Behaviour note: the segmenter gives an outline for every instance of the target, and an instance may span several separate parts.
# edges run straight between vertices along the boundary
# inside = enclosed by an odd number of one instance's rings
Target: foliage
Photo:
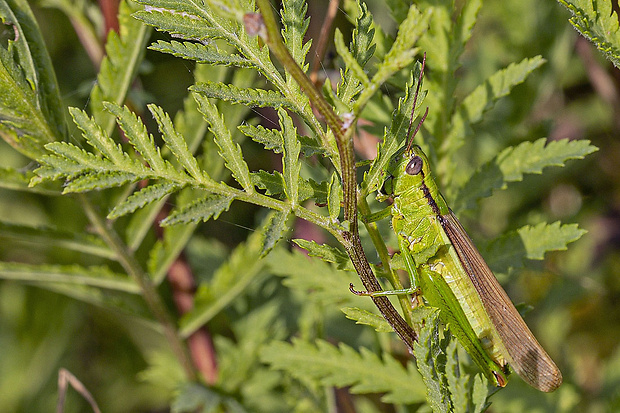
[[[274,38],[249,34],[246,26],[256,8],[253,1],[124,0],[119,6],[118,31],[109,31],[94,86],[68,109],[62,84],[71,73],[45,43],[54,24],[39,25],[25,0],[0,0],[0,13],[5,26],[0,51],[0,135],[8,145],[0,146],[3,218],[0,222],[0,340],[9,360],[0,365],[0,390],[0,404],[10,411],[44,411],[53,408],[55,371],[64,365],[86,384],[105,411],[145,411],[169,406],[172,411],[329,411],[345,404],[359,411],[405,410],[481,412],[492,402],[495,411],[570,410],[577,405],[617,403],[613,372],[607,370],[596,401],[586,399],[588,377],[571,331],[571,310],[590,292],[576,273],[587,273],[584,247],[557,254],[586,233],[578,224],[559,221],[584,221],[590,208],[580,199],[593,185],[575,162],[598,150],[586,139],[558,139],[536,113],[534,101],[549,101],[549,91],[567,86],[553,83],[570,68],[570,32],[558,29],[536,44],[541,27],[511,29],[506,37],[493,34],[493,19],[513,22],[549,6],[527,7],[514,0],[500,11],[479,2],[420,2],[388,1],[390,16],[384,16],[384,2],[342,2],[346,14],[333,34],[334,62],[325,59],[325,72],[339,75],[325,79],[321,95],[299,80],[298,66],[308,73],[317,36],[305,15],[311,2],[282,1],[278,30],[292,60],[282,60]],[[409,308],[409,299],[394,300],[419,334],[412,358],[371,300],[352,294],[347,286],[359,283],[350,240],[358,237],[347,208],[356,207],[366,216],[385,207],[367,200],[383,187],[386,168],[427,106],[430,112],[415,139],[430,157],[433,171],[450,205],[480,242],[489,264],[499,275],[532,282],[510,283],[510,295],[537,304],[536,317],[527,320],[565,372],[565,385],[552,395],[538,395],[512,375],[506,389],[494,391],[430,307]],[[618,18],[605,3],[560,1],[574,14],[570,22],[618,66]],[[383,222],[364,225],[361,236],[372,271],[392,283],[400,283],[393,270],[404,268],[399,254],[389,257],[386,251],[396,245],[392,230]],[[69,15],[87,50],[103,18],[99,11],[69,0],[46,1]],[[352,189],[347,182],[347,153],[340,140],[356,133],[378,149]],[[163,95],[180,88],[189,90],[182,100],[166,106],[146,71],[151,66]],[[67,412],[86,409],[78,395],[69,394]],[[551,196],[556,190],[568,197],[556,211]],[[550,10],[549,22],[566,27],[563,15]],[[427,63],[419,95],[415,97],[424,52]],[[192,69],[191,84],[179,86],[177,76]],[[593,140],[604,123],[592,120]],[[359,140],[355,141],[358,158],[366,157]],[[324,107],[337,114],[335,128]],[[618,355],[616,344],[600,352]],[[176,64],[175,71],[157,69]]]

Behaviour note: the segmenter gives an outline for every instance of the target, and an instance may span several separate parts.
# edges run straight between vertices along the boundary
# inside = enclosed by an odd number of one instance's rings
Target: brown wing
[[[554,390],[563,382],[561,373],[555,364],[538,342],[518,312],[456,217],[451,211],[449,215],[442,215],[444,230],[452,243],[462,264],[480,297],[485,309],[503,342],[508,355],[504,355],[516,373],[532,386],[547,393]]]

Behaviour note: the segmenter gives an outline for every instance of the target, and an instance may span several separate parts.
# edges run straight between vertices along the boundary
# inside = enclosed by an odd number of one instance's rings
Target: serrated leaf
[[[222,212],[228,210],[234,198],[231,196],[227,196],[214,194],[210,194],[205,197],[197,200],[189,205],[174,211],[166,218],[160,222],[160,226],[166,226],[203,221],[205,222],[212,218],[217,219]]]
[[[200,168],[196,159],[189,150],[186,142],[181,134],[177,132],[168,115],[160,107],[153,105],[148,105],[149,109],[157,121],[159,129],[165,142],[178,161],[193,178],[200,182],[204,180],[204,175]]]
[[[381,316],[362,309],[351,307],[340,308],[341,310],[346,316],[349,319],[356,321],[356,324],[368,325],[374,328],[378,332],[387,332],[389,333],[394,331],[389,323]]]
[[[87,191],[98,190],[121,186],[130,182],[134,182],[137,180],[136,176],[130,173],[114,172],[96,172],[76,177],[67,183],[62,194],[89,192]]]
[[[472,413],[481,413],[485,411],[491,403],[486,402],[490,396],[488,383],[482,374],[477,374],[474,378],[472,393],[471,397],[472,407]]]
[[[310,20],[309,18],[305,18],[308,6],[306,2],[302,0],[295,0],[282,3],[282,8],[281,13],[283,26],[282,35],[283,39],[293,58],[298,65],[305,71],[307,70],[307,64],[305,64],[305,59],[312,43],[311,41],[304,43],[304,37],[308,28]],[[287,81],[289,85],[296,85],[294,79],[287,72]]]
[[[71,107],[69,111],[72,116],[75,123],[83,132],[83,136],[87,142],[112,162],[117,165],[121,165],[127,162],[132,162],[123,150],[121,146],[115,142],[107,135],[95,121],[94,118],[90,118],[85,112],[79,109]]]
[[[282,175],[280,172],[276,171],[272,174],[262,170],[250,174],[252,184],[257,186],[260,189],[265,190],[265,195],[279,195],[284,193],[284,180]]]
[[[266,255],[275,247],[276,243],[286,235],[288,228],[287,224],[290,213],[290,211],[273,211],[267,221],[267,224],[263,232],[264,236],[262,249],[260,254],[262,258]]]
[[[259,125],[256,126],[245,124],[239,126],[238,129],[253,140],[263,145],[265,149],[274,151],[274,153],[282,153],[283,147],[282,135],[277,130],[264,128],[263,126]],[[298,139],[301,145],[301,152],[307,157],[317,154],[323,155],[325,151],[318,142],[314,138],[307,136],[302,136],[298,135]]]
[[[0,50],[0,85],[3,92],[0,97],[0,135],[6,142],[25,155],[34,159],[46,153],[42,146],[46,143],[63,139],[66,134],[66,127],[58,85],[43,37],[28,3],[20,0],[9,3],[4,1],[0,2],[0,15],[15,37],[4,42]]]
[[[552,224],[541,223],[535,226],[524,226],[516,231],[510,232],[491,242],[485,249],[485,256],[490,267],[498,273],[504,273],[510,268],[519,268],[523,266],[524,259],[530,259],[543,260],[545,251],[566,250],[567,244],[577,240],[587,232],[578,228],[577,224],[568,224],[562,225],[559,221]]]
[[[416,357],[418,370],[421,375],[426,388],[426,399],[434,413],[443,412],[447,413],[453,411],[453,407],[451,398],[445,373],[445,356],[446,347],[443,346],[440,338],[438,310],[427,312],[425,325],[420,332],[419,341],[414,344],[414,354]],[[447,346],[446,340],[442,340]]]
[[[243,157],[240,146],[233,141],[230,131],[226,126],[222,117],[219,113],[216,106],[210,102],[207,98],[199,94],[193,93],[194,97],[198,105],[199,110],[210,125],[210,129],[214,136],[214,139],[220,150],[220,156],[224,159],[226,167],[231,171],[234,178],[243,188],[246,192],[251,193],[255,191],[251,180],[248,166]]]
[[[168,41],[158,40],[157,42],[150,45],[149,49],[169,54],[199,63],[205,63],[214,65],[233,66],[243,68],[256,68],[255,63],[237,54],[226,51],[220,51],[215,45],[189,42]]]
[[[332,175],[328,191],[328,207],[329,215],[332,221],[336,221],[340,213],[341,206],[341,202],[343,197],[342,189],[340,184],[340,180],[335,172]]]
[[[242,89],[230,84],[217,83],[208,81],[209,82],[200,82],[190,87],[191,91],[208,98],[215,98],[233,103],[247,105],[253,107],[271,107],[276,108],[292,106],[286,98],[278,92],[269,90],[259,89],[249,89],[251,88]]]
[[[617,68],[620,68],[620,32],[617,12],[610,1],[578,0],[559,0],[573,15],[569,20],[574,27],[584,36],[594,43]]]
[[[343,343],[336,347],[322,340],[316,340],[316,346],[301,340],[293,340],[292,344],[281,342],[275,342],[265,347],[261,353],[261,359],[276,369],[283,370],[292,376],[298,378],[312,378],[320,381],[323,385],[340,387],[351,386],[350,391],[355,394],[386,392],[382,398],[383,402],[398,403],[418,403],[424,400],[424,388],[419,376],[413,368],[406,369],[386,352],[382,361],[370,350],[363,348],[358,352]]]
[[[473,208],[478,200],[491,195],[493,190],[505,188],[507,183],[522,180],[524,174],[540,174],[545,167],[552,166],[563,166],[566,161],[572,159],[581,159],[587,155],[599,149],[592,146],[588,140],[561,140],[548,142],[544,137],[534,142],[524,142],[514,147],[507,148],[490,161],[478,169],[460,190],[453,205],[453,209],[458,212]]]
[[[527,253],[526,258],[531,259],[543,260],[545,252],[550,251],[567,250],[567,244],[576,241],[588,231],[578,228],[578,224],[567,224],[563,225],[558,221],[552,224],[542,223],[532,227],[528,226],[522,227],[517,231],[525,247]]]
[[[140,208],[141,208],[150,203],[160,199],[178,190],[179,186],[174,183],[161,183],[147,186],[134,193],[120,204],[116,205],[113,209],[107,216],[107,218],[112,220],[133,212]]]
[[[525,142],[515,147],[507,148],[498,155],[497,161],[504,176],[504,180],[508,182],[522,180],[523,174],[530,173],[534,173],[538,174],[542,173],[543,168],[549,166],[563,166],[566,160],[573,159],[581,159],[587,155],[599,149],[591,145],[589,140],[578,140],[572,141],[567,139],[554,141],[547,141],[544,137],[534,142]]]
[[[107,134],[112,133],[114,126],[114,117],[104,109],[103,102],[110,102],[120,105],[125,101],[128,91],[134,80],[143,59],[151,29],[131,16],[136,3],[121,1],[119,7],[119,27],[120,34],[110,29],[105,45],[105,56],[101,62],[96,84],[92,91],[89,99],[91,111],[95,120]]]
[[[283,166],[284,190],[293,207],[297,205],[299,194],[299,185],[301,165],[299,158],[300,150],[301,146],[297,138],[296,129],[293,124],[292,119],[287,115],[285,111],[281,109],[278,113],[281,127],[281,131],[283,143]]]
[[[337,269],[344,269],[354,271],[354,268],[348,255],[343,251],[335,247],[330,246],[326,244],[319,244],[314,241],[302,239],[294,239],[293,241],[300,247],[308,251],[308,255],[317,257],[326,262],[337,264]]]
[[[461,367],[459,363],[457,344],[457,340],[451,340],[446,350],[446,376],[452,402],[453,408],[455,412],[468,412],[470,395],[468,390],[469,386],[469,376],[461,372]]]
[[[468,96],[464,98],[452,117],[450,132],[444,145],[454,151],[461,146],[460,142],[467,136],[468,128],[473,124],[479,122],[485,112],[491,109],[496,101],[509,94],[513,87],[523,82],[530,73],[542,65],[545,61],[540,55],[530,59],[527,58],[518,63],[512,63],[506,68],[498,71],[485,80],[485,82],[474,89]]]
[[[335,305],[354,307],[374,308],[370,299],[356,296],[349,291],[349,283],[359,282],[357,275],[351,271],[343,271],[318,259],[311,259],[297,250],[287,252],[277,249],[270,253],[266,258],[272,274],[284,277],[283,284],[292,290],[301,293],[306,299],[315,301],[322,305],[328,302],[331,308]]]
[[[337,27],[334,36],[334,42],[337,52],[344,61],[347,72],[350,72],[350,75],[354,77],[357,83],[359,83],[361,87],[368,87],[370,83],[370,80],[365,72],[353,55],[346,46],[344,42],[344,38],[342,33]]]
[[[410,119],[418,77],[422,66],[418,64],[415,70],[411,73],[409,81],[407,84],[404,97],[399,99],[398,107],[392,114],[392,120],[389,129],[386,127],[383,140],[379,146],[378,153],[369,170],[365,173],[363,181],[361,185],[362,191],[362,197],[378,189],[382,183],[383,174],[393,156],[403,145],[408,136],[406,136],[410,123]],[[424,99],[424,94],[418,96],[417,106],[419,109]]]
[[[163,159],[159,149],[155,144],[153,136],[148,133],[145,126],[139,118],[125,106],[121,107],[115,104],[104,102],[104,107],[116,116],[118,124],[125,133],[125,135],[134,148],[139,152],[148,164],[150,168],[161,175],[165,175],[176,178],[180,175],[172,165]]]
[[[373,77],[371,82],[376,87],[384,82],[394,73],[411,64],[419,49],[414,46],[420,37],[427,29],[431,11],[430,7],[422,13],[415,5],[411,5],[408,12],[407,16],[400,25],[397,36],[389,51],[385,56],[383,61],[377,66],[377,71]],[[367,88],[360,96],[359,100],[365,102],[364,97],[365,93],[373,93],[372,88]]]

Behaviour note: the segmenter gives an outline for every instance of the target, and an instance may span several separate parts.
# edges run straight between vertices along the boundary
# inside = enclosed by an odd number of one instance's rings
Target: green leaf
[[[336,221],[340,213],[342,198],[343,200],[343,195],[340,180],[335,172],[332,175],[328,191],[328,209],[330,218],[332,221]]]
[[[305,299],[314,301],[320,305],[339,306],[358,307],[372,309],[373,305],[371,300],[366,297],[359,297],[351,293],[349,289],[349,284],[360,281],[354,271],[343,271],[318,259],[311,259],[297,250],[286,252],[277,248],[266,257],[271,271],[274,275],[284,277],[283,284],[290,289],[301,294]]]
[[[240,403],[233,398],[217,392],[215,389],[206,387],[197,383],[190,382],[184,384],[172,403],[171,408],[171,413],[208,413],[221,410],[234,413],[246,413],[247,411]]]
[[[415,70],[411,73],[409,83],[407,83],[404,97],[399,99],[398,108],[393,111],[391,124],[388,130],[386,127],[383,140],[379,146],[378,153],[369,170],[365,173],[363,181],[361,185],[362,191],[362,197],[378,189],[383,182],[383,174],[391,159],[402,146],[407,138],[407,132],[409,128],[413,103],[417,82],[421,67],[421,65],[417,63]],[[418,98],[416,111],[420,107],[424,99],[424,95],[422,93]]]
[[[375,90],[393,74],[412,63],[419,49],[414,46],[420,37],[427,29],[430,16],[430,7],[426,12],[421,12],[415,5],[411,5],[406,18],[399,27],[397,36],[390,50],[385,56],[383,61],[378,65],[377,70],[371,81],[373,87],[366,88],[361,94],[356,105],[357,107],[361,103],[365,104]]]
[[[19,263],[4,262],[0,262],[0,279],[20,281],[21,282],[36,282],[40,284],[54,283],[65,284],[71,284],[77,286],[83,285],[135,294],[140,294],[140,289],[136,283],[125,275],[114,273],[106,267],[84,267],[77,265],[35,265]]]
[[[592,146],[588,140],[569,140],[547,141],[544,137],[534,142],[524,142],[514,147],[509,147],[505,149],[492,160],[479,168],[460,190],[453,205],[453,209],[458,212],[473,208],[478,200],[491,195],[494,189],[502,189],[506,187],[506,183],[510,182],[521,181],[524,174],[540,174],[545,167],[552,166],[563,166],[568,159],[581,159],[587,155],[599,149]]]
[[[372,28],[374,23],[365,3],[361,2],[355,5],[358,9],[359,15],[356,19],[352,35],[352,41],[350,45],[350,51],[344,46],[344,42],[340,37],[337,30],[335,34],[335,43],[337,52],[346,59],[350,61],[349,54],[355,63],[346,64],[344,74],[341,82],[337,88],[337,96],[350,108],[354,96],[358,94],[362,89],[361,84],[369,84],[369,79],[363,69],[376,50],[376,46],[373,41],[375,30]]]
[[[229,101],[233,103],[247,105],[253,107],[271,107],[276,108],[292,106],[286,98],[281,93],[270,90],[246,88],[242,89],[230,84],[217,83],[213,82],[200,82],[190,87],[191,91],[207,98],[216,98],[220,100]]]
[[[125,106],[121,107],[115,104],[104,102],[104,107],[117,117],[117,123],[125,133],[125,135],[129,141],[142,156],[152,170],[161,175],[176,179],[182,178],[181,174],[167,161],[162,158],[159,147],[156,146],[153,136],[148,133],[145,126],[139,118]]]
[[[282,153],[283,149],[283,140],[282,135],[279,131],[272,129],[267,129],[260,125],[255,126],[247,124],[239,125],[238,129],[245,135],[249,137],[253,140],[263,145],[265,149],[274,151],[276,153]],[[297,138],[301,145],[301,152],[308,157],[317,154],[323,155],[325,151],[320,144],[315,138],[307,136],[302,136],[298,135]]]
[[[138,72],[139,67],[142,62],[151,30],[139,21],[130,16],[135,9],[135,3],[121,0],[119,10],[119,34],[112,30],[108,32],[108,36],[105,45],[105,55],[101,63],[95,86],[90,94],[90,109],[96,121],[106,133],[111,134],[114,127],[114,118],[104,107],[103,102],[110,102],[121,106],[125,100],[128,92]]]
[[[280,109],[278,114],[281,127],[282,141],[284,142],[283,151],[283,168],[284,190],[293,207],[297,205],[299,194],[299,184],[301,165],[299,158],[300,150],[301,146],[297,138],[296,130],[291,119],[284,110]]]
[[[543,260],[545,252],[552,251],[567,250],[567,244],[576,241],[588,231],[578,228],[578,224],[567,224],[563,225],[558,221],[552,224],[542,223],[535,226],[526,226],[521,228],[517,231],[525,247],[527,253],[526,258],[531,259]]]
[[[210,129],[214,136],[215,141],[219,148],[221,157],[224,159],[226,167],[232,172],[234,178],[243,188],[246,192],[251,193],[255,191],[250,177],[248,165],[243,158],[240,146],[233,141],[230,131],[226,126],[222,115],[218,112],[217,107],[206,98],[199,94],[194,93],[194,97],[198,105],[199,110],[210,125]]]
[[[162,183],[147,186],[134,193],[123,202],[115,206],[111,212],[107,216],[107,218],[112,220],[133,212],[140,208],[141,208],[150,203],[160,199],[178,190],[179,189],[178,185],[171,183]]]
[[[64,121],[60,111],[61,106],[58,88],[51,61],[48,55],[36,21],[26,1],[14,1],[11,6],[4,1],[0,1],[0,14],[2,21],[11,26],[15,33],[16,40],[8,40],[7,48],[0,47],[0,86],[3,92],[0,96],[0,135],[8,144],[29,158],[36,159],[45,153],[44,144],[62,139],[66,133]]]
[[[159,107],[155,105],[148,105],[149,109],[157,121],[159,129],[168,147],[179,162],[191,176],[200,182],[204,180],[204,175],[200,168],[196,159],[190,151],[184,138],[174,127],[168,115]]]
[[[545,251],[567,250],[567,244],[577,240],[587,232],[578,228],[577,224],[566,224],[562,225],[559,221],[552,224],[542,223],[535,226],[525,226],[515,231],[506,234],[493,241],[484,249],[490,268],[499,273],[504,273],[510,268],[521,268],[525,259],[543,260]]]
[[[158,40],[157,42],[150,45],[149,49],[169,54],[199,63],[205,63],[215,65],[232,66],[244,68],[256,68],[255,63],[237,54],[226,51],[221,51],[221,49],[211,44],[207,44],[188,42],[168,41]]]
[[[305,0],[290,0],[292,1],[283,2],[281,11],[283,27],[282,33],[283,39],[292,56],[299,66],[305,71],[307,71],[307,64],[305,64],[305,58],[313,42],[309,41],[304,44],[304,37],[308,28],[310,20],[309,18],[305,18],[308,6]],[[289,86],[296,85],[294,80],[287,72],[287,82]]]
[[[346,252],[334,247],[324,244],[319,244],[314,241],[302,239],[294,239],[293,241],[300,247],[308,251],[308,255],[317,257],[326,262],[337,264],[337,269],[344,269],[354,271],[354,268],[350,259]]]
[[[350,386],[350,392],[354,394],[377,393],[385,393],[380,400],[387,403],[421,403],[424,399],[424,388],[419,376],[409,363],[407,370],[386,352],[382,360],[375,354],[369,350],[362,347],[359,352],[342,343],[337,348],[325,341],[317,340],[316,345],[300,340],[294,340],[292,344],[281,342],[274,342],[266,347],[261,353],[261,359],[276,369],[283,370],[293,377],[300,379],[312,378],[319,381],[325,386],[332,386],[341,387]]]
[[[114,259],[116,255],[100,238],[80,232],[76,233],[61,230],[49,227],[44,227],[15,224],[0,221],[0,238],[29,243],[36,245],[53,245],[57,247],[63,248],[109,259]]]
[[[419,341],[414,344],[414,353],[416,357],[418,370],[421,375],[426,388],[426,399],[434,413],[443,412],[447,413],[453,411],[453,407],[447,380],[445,373],[446,361],[446,351],[449,340],[449,336],[445,339],[441,341],[439,327],[438,310],[427,312],[425,325],[422,329],[419,336]]]
[[[195,298],[194,308],[183,316],[180,322],[179,334],[185,338],[207,323],[242,294],[246,291],[250,284],[261,281],[264,276],[263,270],[268,260],[260,258],[264,248],[265,231],[268,225],[262,225],[263,230],[252,233],[244,243],[239,244],[229,256],[226,262],[217,268],[210,282],[201,284],[198,289]],[[274,256],[279,249],[275,249],[267,258]]]
[[[166,226],[203,221],[205,222],[212,218],[217,219],[221,213],[229,208],[234,198],[231,196],[227,196],[214,194],[210,194],[205,197],[197,200],[190,204],[172,212],[169,216],[160,222],[160,226]]]
[[[349,319],[356,321],[356,324],[368,325],[374,328],[378,332],[385,332],[390,333],[394,331],[389,323],[381,316],[362,309],[350,307],[341,308],[341,310],[346,316]]]
[[[585,37],[591,41],[617,68],[620,68],[620,35],[618,17],[617,13],[612,6],[612,2],[605,1],[583,0],[557,0],[562,4],[571,12],[573,16],[569,20],[574,27]]]
[[[542,65],[545,61],[540,55],[530,59],[525,59],[518,63],[512,63],[506,68],[498,71],[489,77],[485,82],[474,89],[468,96],[464,98],[452,117],[450,132],[443,146],[450,148],[451,151],[455,151],[462,146],[461,143],[466,136],[470,136],[472,133],[470,126],[478,122],[482,119],[482,115],[493,107],[494,103],[498,101],[501,97],[508,95],[514,86],[522,83],[530,73]]]
[[[285,211],[276,211],[272,212],[267,220],[267,225],[263,232],[264,234],[263,245],[260,256],[262,257],[266,255],[275,247],[276,243],[286,235],[288,231],[288,219],[290,215],[290,210]]]

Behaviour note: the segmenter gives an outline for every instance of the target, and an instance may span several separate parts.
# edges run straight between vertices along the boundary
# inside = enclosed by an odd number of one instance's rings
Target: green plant
[[[437,178],[456,213],[480,222],[480,201],[549,166],[559,166],[597,150],[588,141],[518,142],[518,136],[504,136],[482,148],[473,138],[485,115],[545,61],[539,56],[505,66],[459,99],[456,74],[482,4],[471,0],[454,12],[451,1],[410,6],[398,1],[388,2],[398,27],[384,32],[363,3],[344,2],[352,30],[350,44],[338,28],[334,36],[341,77],[334,89],[329,79],[318,92],[304,75],[310,43],[303,41],[308,24],[304,1],[285,1],[281,13],[283,43],[268,2],[258,1],[264,25],[251,2],[148,0],[138,3],[121,2],[118,33],[110,32],[97,83],[90,94],[89,110],[68,109],[79,134],[66,126],[56,78],[29,6],[24,1],[2,2],[2,19],[16,33],[0,51],[3,93],[0,109],[2,138],[20,153],[40,165],[33,171],[14,168],[0,169],[2,187],[52,197],[67,195],[84,211],[82,223],[57,227],[2,223],[2,236],[49,244],[72,252],[68,263],[53,254],[43,261],[15,261],[6,256],[0,264],[0,277],[38,286],[144,320],[166,339],[165,349],[152,353],[142,379],[178,390],[171,407],[176,412],[216,409],[240,411],[317,411],[337,403],[326,387],[349,387],[352,394],[382,393],[381,402],[417,406],[427,404],[435,411],[483,411],[493,390],[475,370],[431,309],[412,311],[406,296],[399,299],[401,317],[387,297],[374,298],[376,308],[347,290],[348,283],[357,281],[356,272],[370,292],[381,288],[374,274],[386,278],[394,288],[402,288],[396,269],[404,267],[387,253],[395,241],[387,225],[366,224],[360,236],[357,219],[379,208],[370,198],[382,185],[384,168],[406,139],[419,66],[413,63],[425,51],[428,57],[424,103],[430,110],[419,141],[431,158]],[[149,49],[195,62],[194,83],[181,111],[173,117],[156,104],[147,106],[155,124],[147,126],[147,116],[124,106],[148,44],[151,26],[174,37],[151,43]],[[539,216],[529,220],[524,212],[516,224],[498,231],[482,251],[497,274],[506,275],[524,267],[527,259],[542,260],[546,251],[561,250],[585,233],[574,224],[546,223]],[[238,203],[254,204],[268,211],[256,224],[257,229],[231,251],[213,236],[200,233],[200,222],[217,219]],[[340,307],[351,320],[374,327],[379,333],[364,331],[362,341],[336,347],[326,342],[324,333]],[[382,138],[376,157],[357,182],[352,141],[359,118],[372,123],[364,129]],[[333,236],[327,243],[298,239],[293,241],[318,259],[310,259],[278,242],[289,237],[296,218],[309,222]],[[247,138],[282,156],[282,170],[251,168],[247,150],[257,150]],[[196,351],[208,330],[215,343],[205,357],[218,361],[218,370],[198,365]],[[277,113],[277,127],[260,126],[247,107],[270,107]],[[395,330],[417,358],[417,371],[405,351],[381,332]],[[197,274],[196,279],[174,277],[176,265],[187,264],[183,251]],[[179,319],[171,314],[170,296],[176,300]],[[189,295],[190,307],[178,304]],[[258,33],[247,34],[254,22]],[[87,225],[95,234],[84,235]]]

